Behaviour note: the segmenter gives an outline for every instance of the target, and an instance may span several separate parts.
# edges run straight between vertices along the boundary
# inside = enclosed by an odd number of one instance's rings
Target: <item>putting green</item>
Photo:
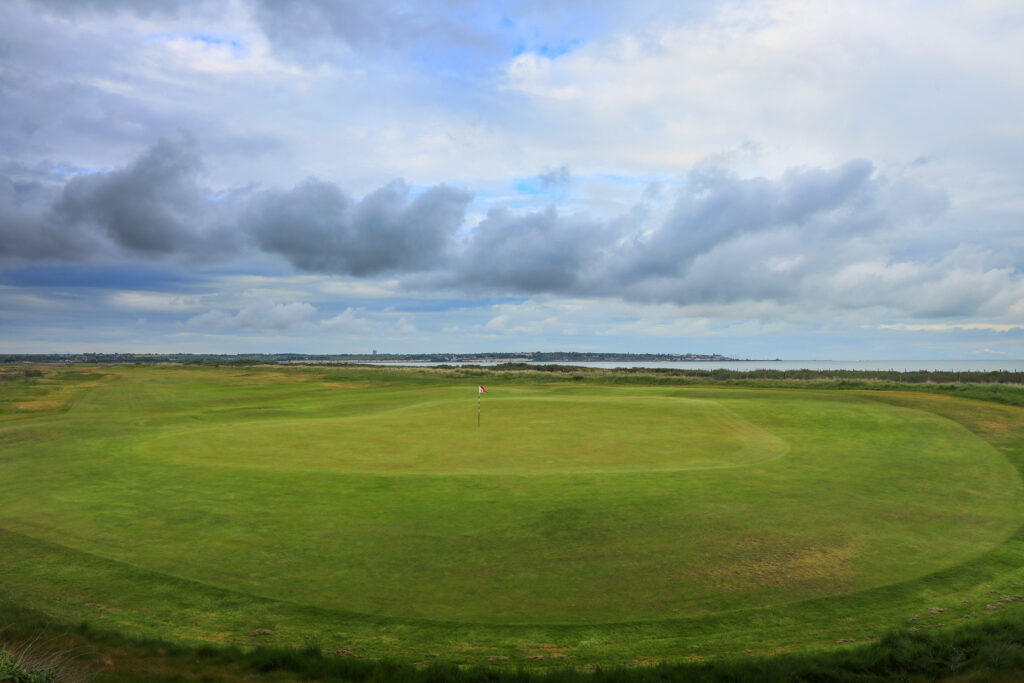
[[[85,377],[52,375],[8,402],[0,423],[0,474],[6,497],[0,512],[0,551],[13,560],[0,585],[8,599],[77,617],[89,603],[110,607],[94,617],[189,639],[220,629],[238,639],[271,616],[280,636],[328,628],[328,641],[377,632],[385,622],[399,643],[445,643],[444,628],[476,647],[506,645],[548,629],[578,627],[629,639],[617,624],[687,623],[698,632],[726,622],[756,640],[778,626],[750,616],[771,609],[790,625],[811,618],[810,632],[864,617],[842,602],[890,586],[911,586],[1002,548],[1024,520],[1018,472],[992,440],[936,409],[930,396],[897,403],[851,392],[517,383],[491,377],[477,428],[475,382],[441,373],[357,370],[125,369]],[[211,592],[202,606],[169,615],[166,602]],[[377,643],[377,650],[401,655],[401,647]],[[816,600],[815,617],[800,611]]]
[[[582,472],[664,469],[669,470],[740,466],[779,457],[789,449],[786,442],[733,413],[715,401],[657,396],[593,397],[574,395],[557,398],[516,391],[488,399],[486,424],[476,427],[476,407],[463,389],[435,390],[449,398],[414,402],[402,408],[350,417],[342,416],[221,425],[161,435],[139,448],[148,457],[193,463],[281,469],[311,469],[335,472],[454,474]]]

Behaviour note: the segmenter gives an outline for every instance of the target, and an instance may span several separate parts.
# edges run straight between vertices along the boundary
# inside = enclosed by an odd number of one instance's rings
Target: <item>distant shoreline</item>
[[[282,353],[222,354],[184,353],[123,353],[117,352],[33,354],[0,354],[0,363],[20,362],[89,363],[116,362],[120,363],[199,362],[208,361],[217,362],[248,361],[270,363],[323,363],[372,362],[473,363],[517,363],[628,362],[698,362],[721,361],[736,362],[757,360],[736,358],[719,354],[632,353],[610,352],[558,352],[412,353],[322,354]]]
[[[890,359],[877,360],[743,359],[721,355],[671,354],[650,354],[542,353],[515,354],[316,354],[140,354],[124,353],[102,354],[0,354],[0,365],[38,364],[49,365],[132,365],[293,365],[328,366],[354,365],[392,367],[480,366],[485,367],[516,365],[540,367],[545,366],[572,366],[597,369],[638,368],[698,370],[734,370],[746,372],[757,370],[869,371],[876,372],[1024,372],[1024,359],[972,359],[926,360]]]

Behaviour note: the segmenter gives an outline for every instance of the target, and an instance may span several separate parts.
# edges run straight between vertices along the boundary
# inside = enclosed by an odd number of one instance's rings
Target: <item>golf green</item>
[[[1020,438],[1021,410],[921,394],[568,382],[525,374],[489,377],[478,427],[476,379],[463,373],[422,369],[124,368],[52,372],[31,383],[6,382],[0,418],[0,551],[9,567],[0,577],[0,596],[9,602],[163,637],[251,642],[256,632],[275,642],[300,642],[308,636],[371,654],[418,658],[428,649],[447,657],[502,652],[523,661],[551,641],[583,661],[637,657],[681,658],[682,643],[701,642],[710,654],[747,648],[816,647],[834,635],[895,625],[937,596],[978,592],[1011,575],[1006,555],[1024,518],[1022,483],[1005,440]]]

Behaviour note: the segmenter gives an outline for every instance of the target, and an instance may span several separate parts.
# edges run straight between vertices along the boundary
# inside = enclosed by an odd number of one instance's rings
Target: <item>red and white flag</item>
[[[488,393],[486,389],[481,385],[478,385],[478,393],[480,394],[484,393]]]

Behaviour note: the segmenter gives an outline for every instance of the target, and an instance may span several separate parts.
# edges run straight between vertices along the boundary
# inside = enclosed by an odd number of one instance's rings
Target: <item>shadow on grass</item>
[[[56,667],[56,682],[88,680],[97,683],[121,681],[279,681],[283,680],[436,683],[447,681],[470,683],[602,683],[617,681],[638,683],[683,681],[692,682],[758,681],[868,681],[1014,678],[1024,671],[1024,609],[951,629],[912,633],[907,631],[891,632],[876,642],[826,652],[725,658],[707,662],[664,664],[640,668],[616,667],[576,670],[568,668],[532,672],[510,667],[468,667],[440,661],[423,667],[386,660],[376,661],[323,654],[315,640],[295,649],[263,647],[250,649],[213,645],[191,646],[154,639],[135,638],[82,624],[74,626],[53,621],[40,613],[15,607],[0,608],[0,649],[30,653],[30,644],[44,642],[48,651],[76,654],[46,665]]]

